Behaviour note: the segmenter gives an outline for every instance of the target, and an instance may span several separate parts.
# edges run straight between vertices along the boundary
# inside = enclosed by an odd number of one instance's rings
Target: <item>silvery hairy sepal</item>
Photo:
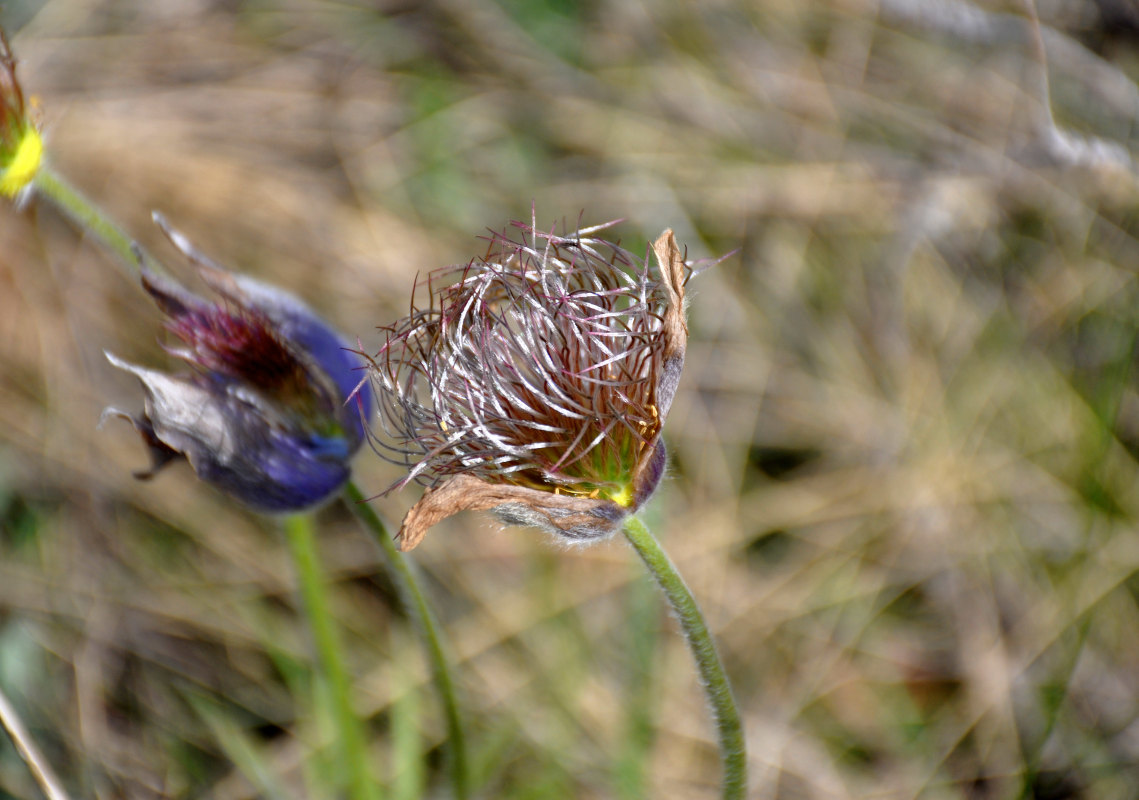
[[[375,450],[408,470],[407,477],[388,488],[388,493],[416,480],[429,488],[405,516],[399,535],[402,550],[414,548],[432,525],[460,511],[492,509],[503,522],[538,527],[570,542],[588,542],[610,535],[649,498],[663,475],[666,458],[661,433],[680,380],[687,338],[683,301],[688,270],[671,231],[665,231],[652,245],[657,269],[614,244],[591,236],[605,225],[559,237],[516,222],[520,240],[496,234],[485,257],[431,273],[415,287],[427,298],[404,319],[384,328],[386,340],[369,367],[380,408]]]
[[[205,284],[222,299],[213,303],[143,268],[141,283],[167,318],[165,326],[182,344],[166,348],[192,368],[176,375],[131,364],[108,353],[110,363],[136,376],[144,386],[144,410],[139,416],[109,408],[103,415],[129,419],[149,447],[153,465],[135,476],[148,479],[173,460],[185,457],[199,478],[260,512],[293,512],[326,500],[350,478],[349,460],[366,438],[363,419],[370,412],[371,392],[361,381],[357,362],[344,339],[297,297],[250,278],[230,273],[206,258],[157,214],[154,218],[174,245],[193,263]]]

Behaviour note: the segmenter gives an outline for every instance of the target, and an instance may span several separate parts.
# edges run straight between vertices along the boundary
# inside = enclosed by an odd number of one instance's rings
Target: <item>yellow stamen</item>
[[[33,180],[41,163],[43,152],[43,142],[37,130],[30,125],[25,131],[7,168],[0,172],[0,196],[13,197]]]
[[[621,489],[609,493],[609,500],[624,508],[628,508],[633,503],[633,493],[631,485],[625,485]]]

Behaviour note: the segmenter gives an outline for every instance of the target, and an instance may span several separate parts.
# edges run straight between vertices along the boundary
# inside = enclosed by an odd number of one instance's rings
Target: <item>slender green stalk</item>
[[[389,678],[393,686],[393,699],[390,710],[391,765],[389,769],[391,777],[390,784],[392,800],[421,800],[426,794],[427,784],[421,733],[421,688],[415,678],[395,658]],[[389,642],[394,652],[398,652],[411,645],[407,642],[408,634],[399,627],[391,631]]]
[[[722,797],[726,800],[741,800],[746,790],[746,749],[740,716],[726,674],[699,606],[673,563],[643,522],[633,516],[624,524],[624,533],[661,588],[680,623],[694,660],[716,723],[723,771],[723,786]]]
[[[48,163],[42,163],[33,182],[36,195],[50,200],[82,230],[93,233],[113,252],[117,255],[128,269],[137,269],[139,257],[144,258],[147,264],[156,264],[133,239],[60,175],[54,171]]]
[[[450,745],[452,789],[457,800],[466,800],[470,794],[465,736],[458,709],[457,693],[444,648],[439,626],[420,586],[420,580],[412,562],[399,551],[393,539],[358,487],[350,480],[343,492],[345,503],[361,523],[373,536],[383,550],[391,567],[393,580],[402,602],[419,629],[433,672],[446,720]]]
[[[626,725],[614,763],[614,791],[619,800],[639,800],[647,795],[651,751],[655,737],[655,713],[659,691],[656,651],[658,646],[659,632],[655,623],[658,612],[658,597],[654,587],[643,581],[633,581],[626,591],[625,629],[624,638],[629,666],[625,696]],[[639,568],[630,564],[630,569]]]
[[[323,574],[317,553],[312,521],[308,515],[296,514],[284,519],[284,530],[300,582],[306,611],[322,671],[330,690],[338,737],[338,756],[349,782],[349,797],[353,800],[377,800],[380,796],[379,787],[372,778],[362,725],[352,708],[349,682],[334,621],[328,606]]]

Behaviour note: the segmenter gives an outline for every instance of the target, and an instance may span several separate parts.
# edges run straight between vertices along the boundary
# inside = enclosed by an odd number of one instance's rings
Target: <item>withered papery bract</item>
[[[407,317],[384,329],[387,339],[370,366],[379,406],[380,429],[375,431],[377,452],[408,470],[407,477],[388,489],[389,493],[415,480],[429,488],[405,517],[399,536],[402,550],[414,548],[432,525],[459,511],[493,509],[505,523],[536,526],[575,542],[607,537],[650,496],[664,472],[665,452],[661,432],[679,382],[688,337],[683,306],[687,269],[671,231],[665,231],[652,246],[657,269],[616,245],[592,236],[605,225],[560,237],[517,223],[518,238],[495,234],[487,254],[464,266],[439,269],[417,282],[417,293],[427,296]]]
[[[167,317],[166,327],[182,343],[167,350],[194,368],[177,376],[130,364],[108,353],[111,363],[135,375],[145,387],[144,413],[135,416],[110,408],[104,415],[129,419],[150,447],[153,467],[135,475],[147,479],[172,460],[185,456],[199,477],[258,511],[295,512],[325,500],[349,480],[349,460],[366,438],[363,419],[370,412],[371,390],[361,380],[360,365],[344,340],[303,302],[280,289],[225,271],[196,251],[187,240],[156,217],[171,240],[197,267],[202,279],[223,301],[211,303],[172,281],[144,270],[141,283]]]

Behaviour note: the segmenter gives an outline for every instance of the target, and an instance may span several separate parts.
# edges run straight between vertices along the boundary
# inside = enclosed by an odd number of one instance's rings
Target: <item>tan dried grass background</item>
[[[1139,108],[1135,39],[1108,3],[1039,2],[1052,115],[1041,100],[1041,66],[1024,4],[888,0],[542,3],[441,0],[426,3],[238,0],[4,0],[26,88],[40,99],[54,163],[170,265],[178,262],[148,220],[158,208],[216,259],[299,292],[368,348],[376,326],[401,313],[416,273],[479,253],[478,234],[536,210],[541,223],[626,219],[617,230],[632,250],[671,226],[694,258],[741,251],[691,284],[689,362],[666,432],[673,472],[647,514],[708,613],[746,719],[754,797],[1131,797],[1139,774],[1139,396],[1133,367],[1139,308],[1133,147]],[[130,478],[146,455],[125,426],[95,427],[103,407],[138,405],[138,388],[104,361],[102,350],[161,365],[157,315],[109,256],[46,208],[0,211],[0,674],[51,760],[78,797],[259,797],[194,703],[206,698],[255,740],[266,762],[295,796],[322,796],[311,762],[327,749],[318,718],[289,681],[312,665],[292,571],[273,524],[245,513],[176,467],[147,485]],[[620,541],[576,551],[469,514],[435,530],[417,552],[454,649],[485,797],[621,797],[612,764],[627,752],[650,772],[646,797],[715,797],[718,778],[710,726],[685,648]],[[321,543],[377,765],[389,759],[392,702],[419,686],[425,751],[444,731],[420,656],[369,543],[341,507],[320,514]],[[11,750],[0,749],[0,796],[35,793]],[[364,452],[357,482],[378,492],[395,474]],[[655,736],[639,750],[627,715],[643,701]],[[391,523],[414,501],[410,491],[376,503]],[[430,796],[446,796],[434,750]],[[632,652],[648,633],[648,661]]]

